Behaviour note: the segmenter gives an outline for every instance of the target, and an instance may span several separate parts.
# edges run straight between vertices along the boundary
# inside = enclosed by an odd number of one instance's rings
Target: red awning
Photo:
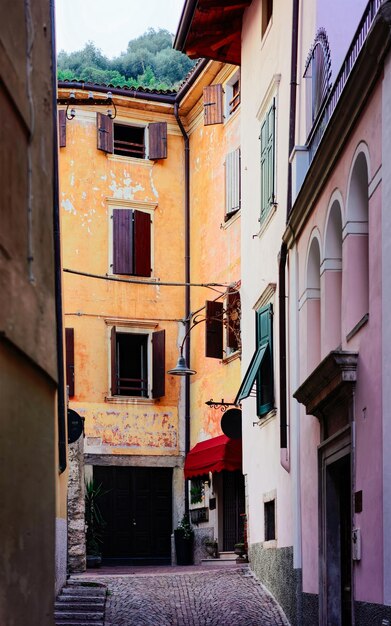
[[[242,439],[229,439],[226,435],[223,435],[201,442],[195,445],[186,456],[184,470],[186,479],[204,475],[210,472],[219,472],[223,470],[233,471],[242,469]]]

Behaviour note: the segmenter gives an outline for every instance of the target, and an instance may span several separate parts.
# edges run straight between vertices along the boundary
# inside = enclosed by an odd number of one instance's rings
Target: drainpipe
[[[184,347],[187,366],[190,367],[190,291],[190,167],[189,160],[190,154],[189,137],[184,127],[179,115],[179,105],[176,101],[174,108],[174,114],[179,127],[182,133],[184,140],[185,174],[185,250],[185,332],[188,333]],[[190,449],[190,380],[189,376],[185,376],[185,455],[187,455]],[[189,515],[188,480],[185,480],[185,513]]]
[[[59,472],[63,473],[67,466],[66,441],[66,408],[64,363],[63,330],[62,290],[61,271],[60,217],[59,210],[59,185],[58,160],[57,115],[57,88],[56,65],[55,24],[55,10],[54,0],[50,2],[51,25],[52,49],[52,113],[53,135],[53,223],[55,278],[55,301],[56,323],[57,357],[58,381],[57,397],[58,397],[57,411],[58,427],[58,440]]]
[[[280,447],[285,450],[288,446],[287,423],[287,377],[286,366],[287,354],[286,321],[286,272],[287,246],[284,241],[281,246],[279,261],[279,334],[280,356],[279,364],[280,366]],[[295,143],[296,96],[297,78],[298,23],[299,13],[299,0],[293,0],[292,29],[291,54],[290,108],[289,129],[289,157],[294,147]],[[288,160],[287,199],[287,211],[286,220],[288,221],[292,206],[292,192],[291,188],[292,172],[292,166]]]

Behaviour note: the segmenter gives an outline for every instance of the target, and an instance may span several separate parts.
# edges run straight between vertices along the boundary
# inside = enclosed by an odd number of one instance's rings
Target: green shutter
[[[269,304],[258,311],[256,317],[256,339],[258,348],[266,346],[265,354],[260,365],[256,378],[257,390],[257,416],[264,417],[274,406],[273,352],[272,332],[273,312],[272,304]]]
[[[275,102],[273,99],[273,103],[266,115],[261,127],[260,139],[261,141],[261,210],[260,221],[262,222],[268,214],[269,210],[275,199],[274,186],[275,154]]]

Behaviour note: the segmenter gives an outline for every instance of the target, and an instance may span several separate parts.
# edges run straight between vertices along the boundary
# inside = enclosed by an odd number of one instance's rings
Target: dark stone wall
[[[275,598],[284,611],[289,621],[292,626],[301,626],[297,619],[297,599],[301,593],[301,576],[300,570],[293,570],[293,547],[277,548],[263,548],[262,543],[249,545],[249,556],[250,566],[256,576],[267,588]]]
[[[316,626],[319,622],[319,598],[317,594],[302,593],[302,619],[301,626]]]
[[[371,626],[379,624],[381,626],[383,620],[388,620],[388,622],[391,626],[391,606],[386,606],[378,604],[362,602],[357,601],[355,604],[355,626]]]

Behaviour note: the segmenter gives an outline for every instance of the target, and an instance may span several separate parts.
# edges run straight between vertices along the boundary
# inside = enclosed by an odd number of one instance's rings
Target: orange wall
[[[95,113],[84,108],[77,109],[76,118],[67,124],[67,144],[60,152],[60,199],[62,222],[63,268],[105,276],[109,271],[110,229],[110,207],[147,208],[156,204],[152,211],[153,229],[152,244],[153,280],[183,282],[184,231],[183,210],[183,142],[173,116],[157,111],[144,112],[123,107],[118,108],[118,121],[133,120],[137,123],[168,120],[168,158],[157,162],[107,155],[96,148],[97,142]],[[159,400],[129,399],[123,398],[106,401],[110,388],[109,366],[110,360],[109,330],[111,325],[119,326],[132,320],[155,320],[157,330],[166,329],[166,370],[176,363],[179,324],[176,320],[184,317],[184,287],[149,286],[112,282],[64,273],[64,288],[65,326],[75,328],[75,396],[69,405],[85,417],[85,452],[128,454],[179,454],[178,405],[179,382],[166,377],[166,395]],[[125,204],[132,201],[148,204],[142,206]]]
[[[225,164],[226,154],[240,146],[240,109],[223,124],[204,126],[202,109],[190,138],[191,180],[191,282],[204,283],[216,282],[228,285],[240,280],[240,217],[239,213],[225,224]],[[240,382],[240,356],[233,360],[205,358],[205,323],[202,323],[191,332],[191,367],[198,372],[191,379],[191,443],[192,447],[198,441],[222,434],[220,427],[221,411],[207,407],[204,403],[210,399],[233,401],[238,390]],[[225,287],[217,287],[218,291],[204,288],[193,288],[191,294],[191,310],[195,311],[204,306],[206,300],[212,300],[225,291]],[[215,83],[224,82],[221,74],[215,78]],[[199,315],[204,316],[204,309]]]

